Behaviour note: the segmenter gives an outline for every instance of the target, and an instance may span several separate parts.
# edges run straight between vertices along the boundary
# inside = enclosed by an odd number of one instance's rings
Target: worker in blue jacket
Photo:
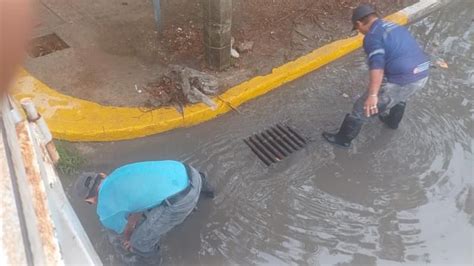
[[[148,161],[129,164],[123,166],[113,171],[110,175],[91,173],[86,173],[80,176],[76,182],[74,188],[77,195],[90,204],[97,204],[97,214],[102,225],[114,234],[122,236],[122,244],[125,249],[135,254],[145,257],[149,257],[158,251],[160,237],[169,231],[175,226],[183,222],[196,206],[201,192],[211,198],[215,195],[204,175],[192,167],[177,161]]]
[[[347,148],[351,146],[351,142],[359,133],[364,122],[377,115],[389,128],[397,129],[404,113],[407,99],[425,86],[428,79],[430,63],[428,58],[414,38],[405,27],[380,19],[371,5],[367,4],[362,4],[353,11],[352,21],[354,30],[357,30],[364,35],[363,47],[366,54],[369,68],[370,83],[366,92],[355,102],[352,112],[346,116],[338,132],[334,133],[324,132],[323,137],[330,143]]]

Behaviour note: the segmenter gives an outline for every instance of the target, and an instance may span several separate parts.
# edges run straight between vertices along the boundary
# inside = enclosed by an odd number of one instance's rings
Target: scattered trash
[[[175,106],[182,113],[185,104],[190,103],[197,103],[201,102],[214,109],[218,106],[208,95],[216,95],[218,91],[218,80],[214,76],[186,67],[175,65],[169,67],[171,68],[170,72],[163,76],[159,81],[148,84],[143,90],[148,93],[150,97],[145,104],[146,109],[155,109],[164,106]]]
[[[239,58],[240,56],[239,52],[236,52],[238,51],[234,49],[235,39],[234,37],[231,37],[231,57],[234,58]]]
[[[221,101],[224,103],[234,111],[238,113],[238,114],[242,114],[242,112],[236,107],[235,107],[229,102],[224,99],[218,95],[216,97]]]
[[[138,87],[135,83],[135,89],[137,92],[137,93],[141,94],[142,92],[142,90],[138,88]]]
[[[345,93],[344,93],[341,95],[345,98],[349,98],[349,95]]]
[[[177,110],[182,110],[182,106],[186,100],[184,96],[177,88],[175,83],[167,76],[163,76],[160,80],[150,83],[143,89],[149,95],[148,99],[144,105],[146,111],[156,109],[165,106],[175,106]]]
[[[231,57],[235,58],[239,58],[240,56],[241,55],[237,52],[238,51],[233,48],[231,48]]]
[[[206,95],[213,95],[217,94],[218,88],[218,80],[214,76],[189,68],[175,65],[171,67],[173,74],[178,78],[178,88],[180,88],[188,101],[191,103],[195,103],[202,102],[214,109],[218,106]]]
[[[251,51],[253,49],[254,43],[253,41],[245,41],[238,44],[236,48],[239,53],[245,53]]]
[[[191,20],[189,24],[177,25],[172,25],[163,29],[161,33],[162,37],[160,42],[172,51],[174,51],[181,55],[201,53],[203,48],[202,43],[202,36],[201,32],[195,29],[195,26]]]
[[[435,61],[435,65],[441,68],[447,69],[448,68],[448,64],[443,60],[445,59],[438,59]]]

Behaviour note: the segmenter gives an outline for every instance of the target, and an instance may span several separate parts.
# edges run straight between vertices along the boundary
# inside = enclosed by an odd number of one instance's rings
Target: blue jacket
[[[379,19],[374,22],[369,31],[365,36],[363,46],[368,58],[369,69],[383,69],[388,82],[398,84],[402,86],[419,80],[428,76],[430,63],[428,58],[414,38],[406,28],[393,23]]]
[[[142,162],[125,165],[113,171],[102,183],[99,190],[97,209],[97,213],[102,224],[107,228],[121,234],[124,230],[128,221],[128,216],[132,213],[141,212],[159,205],[167,198],[180,192],[187,188],[189,184],[188,174],[183,163],[175,161],[152,161],[148,162]]]

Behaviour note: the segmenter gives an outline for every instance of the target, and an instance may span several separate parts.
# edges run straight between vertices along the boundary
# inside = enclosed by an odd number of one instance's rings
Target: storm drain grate
[[[277,124],[263,131],[244,139],[244,141],[263,163],[267,166],[278,162],[289,156],[291,154],[303,148],[307,145],[308,141],[305,137],[301,136],[296,130],[285,124]]]
[[[54,52],[69,48],[69,45],[64,42],[59,36],[54,33],[35,38],[29,43],[28,53],[31,57],[35,58],[47,55]]]

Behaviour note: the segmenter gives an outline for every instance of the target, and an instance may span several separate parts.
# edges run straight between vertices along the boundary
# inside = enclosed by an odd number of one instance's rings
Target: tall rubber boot
[[[347,114],[340,128],[338,133],[323,132],[323,136],[327,141],[340,147],[347,148],[351,147],[351,142],[359,133],[362,127],[362,122],[354,118]]]
[[[215,190],[212,185],[208,182],[206,174],[200,172],[202,180],[201,194],[202,194],[209,198],[214,198],[215,196]]]
[[[403,117],[405,110],[406,106],[406,102],[401,102],[396,105],[390,109],[389,114],[384,116],[380,115],[379,119],[386,124],[389,128],[393,129],[397,129]]]

